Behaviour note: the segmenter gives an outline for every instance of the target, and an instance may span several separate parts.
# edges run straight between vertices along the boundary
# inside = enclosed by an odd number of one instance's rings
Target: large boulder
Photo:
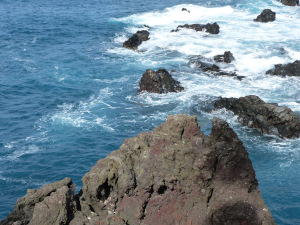
[[[299,0],[280,0],[282,4],[289,6],[295,6],[299,5]]]
[[[19,225],[31,224],[56,225],[66,224],[75,225],[84,225],[107,224],[116,225],[155,224],[196,224],[213,225],[236,224],[271,225],[275,224],[271,214],[264,202],[259,191],[254,169],[243,144],[225,121],[215,118],[212,122],[212,133],[207,136],[202,133],[196,117],[192,117],[185,115],[174,115],[168,117],[165,123],[148,133],[142,133],[135,137],[125,140],[119,150],[113,152],[104,159],[99,160],[95,166],[83,178],[83,188],[75,197],[73,196],[74,186],[69,178],[55,183],[46,185],[38,190],[29,190],[27,195],[17,202],[15,210],[0,224]]]
[[[208,23],[206,25],[202,24],[194,24],[188,25],[190,24],[180,25],[177,28],[177,29],[170,31],[173,32],[177,32],[181,30],[183,28],[192,29],[196,31],[204,31],[213,34],[218,34],[220,30],[220,28],[219,26],[216,22],[212,24]]]
[[[266,74],[274,75],[285,76],[300,76],[300,60],[297,60],[292,63],[284,64],[276,64],[274,68],[267,71]]]
[[[196,117],[190,117],[186,115],[175,115],[168,117],[165,123],[148,133],[142,133],[134,138],[125,140],[119,150],[113,152],[104,159],[99,161],[83,178],[83,191],[82,196],[97,216],[91,218],[96,224],[223,224],[259,224],[270,225],[275,224],[270,212],[261,197],[254,171],[247,152],[235,133],[225,121],[214,118],[212,122],[212,133],[206,137],[201,131]]]
[[[230,63],[234,60],[233,54],[229,51],[225,51],[223,55],[218,55],[214,56],[214,60],[217,62],[221,62]]]
[[[259,22],[268,23],[266,22],[271,22],[275,21],[276,17],[276,13],[269,9],[265,9],[261,12],[260,16],[259,14],[255,20],[254,18],[254,21]]]
[[[133,36],[123,43],[123,47],[131,49],[136,50],[140,44],[144,41],[150,40],[149,39],[149,37],[150,33],[148,31],[144,30],[140,31],[137,31]]]
[[[222,98],[216,101],[214,105],[215,109],[225,108],[234,112],[234,114],[238,115],[238,119],[242,124],[247,126],[251,128],[258,128],[264,134],[269,134],[276,135],[282,138],[298,138],[300,133],[300,117],[295,114],[292,110],[287,107],[282,107],[277,104],[273,103],[266,103],[257,96],[251,95],[246,97],[236,98]]]
[[[184,90],[184,89],[181,85],[180,87],[180,82],[176,81],[165,69],[160,69],[156,71],[155,71],[148,69],[143,75],[139,84],[139,92],[146,91],[152,93],[157,93],[159,94],[171,92],[180,92]]]
[[[24,197],[19,199],[16,204],[14,211],[9,214],[9,216],[0,223],[2,225],[23,225],[27,224],[34,225],[53,225],[68,224],[73,219],[74,215],[75,208],[74,195],[75,186],[72,182],[70,178],[65,178],[63,180],[42,186],[41,188],[37,190],[29,189]]]

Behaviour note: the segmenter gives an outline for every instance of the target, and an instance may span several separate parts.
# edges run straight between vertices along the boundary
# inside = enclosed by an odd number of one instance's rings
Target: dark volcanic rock
[[[144,91],[150,92],[153,93],[159,93],[159,94],[171,92],[180,92],[185,89],[179,85],[181,83],[173,79],[171,75],[164,69],[160,69],[156,71],[155,71],[148,69],[143,75],[140,82],[139,86],[140,86],[139,92]]]
[[[126,140],[119,150],[111,153],[106,159],[100,160],[83,178],[83,197],[98,216],[100,224],[108,224],[112,221],[124,221],[120,224],[230,224],[275,224],[269,211],[260,195],[254,170],[242,143],[226,122],[215,118],[213,122],[212,134],[206,137],[200,130],[196,117],[191,117],[184,115],[169,116],[166,122],[149,133],[141,133],[137,137]]]
[[[4,220],[0,224],[2,225],[21,224],[19,225],[28,224],[32,225],[49,224],[67,224],[71,221],[74,216],[73,214],[75,209],[74,196],[75,185],[72,182],[70,178],[65,178],[63,180],[42,186],[39,190],[28,190],[27,194],[22,198],[17,201],[14,211]]]
[[[281,3],[288,6],[294,6],[299,5],[299,0],[281,0]]]
[[[262,22],[266,23],[267,22],[271,22],[275,21],[276,15],[276,13],[269,9],[264,9],[260,15],[258,15],[256,19],[253,20],[257,22]]]
[[[239,98],[222,98],[215,102],[215,109],[225,108],[234,112],[234,114],[238,115],[238,119],[242,124],[247,126],[251,128],[256,128],[260,129],[263,134],[271,134],[276,135],[282,138],[298,138],[300,133],[300,117],[295,114],[292,110],[287,107],[281,107],[277,104],[271,103],[266,103],[258,97],[253,95]]]
[[[230,63],[234,60],[233,54],[229,51],[225,51],[223,55],[218,55],[214,56],[214,60],[217,62],[221,62]]]
[[[150,40],[149,39],[149,37],[150,33],[148,31],[144,30],[140,31],[137,31],[133,36],[123,43],[123,47],[128,48],[135,50],[136,50],[139,45],[144,41]]]
[[[274,75],[287,76],[300,76],[300,60],[296,60],[295,62],[286,64],[276,64],[274,69],[269,70],[265,73],[268,74]]]
[[[191,12],[185,8],[182,8],[182,11],[185,11],[189,13]]]
[[[175,115],[168,117],[165,123],[148,133],[142,133],[133,138],[125,140],[119,150],[113,152],[104,159],[99,160],[95,166],[83,178],[83,188],[75,198],[76,210],[74,205],[72,192],[74,188],[70,179],[47,185],[36,191],[31,191],[23,198],[18,201],[15,211],[1,224],[23,224],[41,224],[45,225],[60,224],[80,225],[111,224],[117,225],[154,224],[202,224],[207,225],[220,224],[254,224],[271,225],[275,224],[271,214],[260,195],[254,169],[246,151],[242,143],[234,132],[225,121],[215,118],[212,122],[212,133],[206,137],[201,131],[196,117],[190,117],[186,115]]]
[[[179,25],[176,30],[172,30],[171,32],[177,32],[182,28],[192,29],[196,31],[204,31],[213,34],[218,34],[220,29],[219,25],[216,23],[214,23],[212,24],[209,23],[205,25],[201,24],[190,24],[192,25],[187,24],[183,25]]]
[[[206,59],[200,56],[196,56],[192,58],[190,58],[192,59],[188,62],[193,65],[193,67],[201,69],[203,72],[207,72],[215,76],[227,76],[236,78],[239,80],[241,80],[246,77],[242,76],[237,75],[235,72],[226,72],[221,70],[220,67],[212,63],[203,61],[205,60],[207,61]],[[221,61],[221,56],[220,59]],[[215,57],[217,57],[216,55]]]

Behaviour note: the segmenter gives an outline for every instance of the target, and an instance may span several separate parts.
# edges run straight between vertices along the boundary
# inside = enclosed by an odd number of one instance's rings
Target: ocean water
[[[300,78],[285,78],[268,76],[264,73],[275,64],[292,62],[300,58],[300,7],[287,7],[275,0],[251,0],[247,1],[229,0],[185,0],[145,1],[129,0],[123,1],[89,0],[85,1],[73,0],[41,0],[0,0],[0,220],[5,218],[12,210],[17,199],[25,195],[28,188],[38,188],[43,184],[60,180],[67,176],[72,178],[78,189],[82,187],[81,177],[100,159],[119,147],[126,138],[132,137],[143,131],[149,131],[164,122],[167,115],[181,113],[197,116],[203,132],[209,135],[211,128],[211,120],[215,115],[229,122],[245,145],[254,166],[262,195],[278,224],[300,224],[300,139],[283,140],[273,136],[262,136],[258,131],[241,126],[234,115],[224,110],[211,111],[214,100],[220,97],[239,97],[251,94],[257,95],[266,101],[289,107],[300,116]],[[138,94],[138,83],[145,70],[166,68],[185,88],[184,92],[159,95],[146,93]],[[225,71],[235,71],[246,78],[241,81],[228,77],[215,77],[201,72],[188,63],[191,56],[198,55],[210,58],[229,49],[237,59],[230,65],[220,65]],[[174,34],[169,31],[184,23],[204,23],[218,22],[221,31],[217,36],[186,29]],[[138,52],[122,48],[122,43],[138,30],[145,29],[143,25],[149,25],[150,40],[141,44]],[[269,8],[277,13],[275,22],[263,24],[252,21],[264,8]],[[181,12],[181,8],[187,8],[191,13]]]

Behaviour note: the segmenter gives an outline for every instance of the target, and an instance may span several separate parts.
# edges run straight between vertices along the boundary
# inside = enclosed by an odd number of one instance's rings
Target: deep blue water
[[[43,184],[56,181],[67,176],[72,178],[78,189],[82,187],[81,178],[97,161],[118,148],[126,138],[132,137],[143,131],[148,131],[161,124],[169,114],[183,113],[197,115],[203,131],[208,135],[211,128],[210,121],[214,115],[227,120],[237,133],[246,146],[255,169],[263,197],[278,224],[300,224],[300,140],[282,140],[272,136],[263,136],[257,131],[243,127],[237,123],[236,118],[224,110],[208,112],[217,96],[236,97],[252,94],[260,96],[263,100],[288,106],[300,116],[300,78],[286,78],[270,77],[263,74],[276,63],[285,63],[300,59],[300,7],[285,7],[275,0],[242,1],[234,0],[224,0],[208,1],[203,0],[127,1],[59,0],[55,1],[23,0],[12,1],[0,0],[0,220],[6,217],[12,211],[16,200],[26,194],[27,188],[38,188]],[[152,94],[137,94],[139,80],[146,69],[159,69],[176,70],[172,74],[186,88],[183,93],[158,95]],[[192,55],[201,55],[210,57],[231,50],[236,58],[232,66],[223,66],[227,71],[235,70],[247,78],[241,81],[226,77],[212,77],[195,70],[187,63]],[[221,28],[220,34],[216,36],[188,31],[173,33],[168,32],[180,24],[218,22]],[[142,29],[144,24],[150,26],[150,40],[142,44],[137,52],[122,48],[122,43],[136,31]],[[256,23],[252,21],[265,8],[270,8],[278,14],[275,22],[266,24]],[[190,10],[190,14],[180,11],[184,7]]]

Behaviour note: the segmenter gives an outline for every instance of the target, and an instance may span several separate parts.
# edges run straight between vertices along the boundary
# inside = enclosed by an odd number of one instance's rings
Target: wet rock
[[[189,13],[191,12],[185,8],[182,8],[182,11],[185,11]]]
[[[136,50],[140,44],[144,41],[150,40],[149,39],[149,37],[150,33],[148,31],[144,30],[140,31],[137,31],[133,36],[123,43],[123,47],[131,49]]]
[[[159,93],[159,94],[171,92],[180,92],[184,90],[184,89],[181,85],[180,87],[180,82],[179,82],[172,78],[172,76],[164,69],[160,69],[156,71],[155,71],[148,69],[143,75],[140,82],[139,86],[140,86],[139,92],[144,91],[150,92],[153,93]]]
[[[168,117],[166,122],[151,132],[140,134],[134,138],[125,140],[120,149],[111,153],[106,159],[100,160],[83,178],[83,196],[99,219],[98,223],[109,224],[269,224],[275,224],[274,220],[260,195],[254,170],[243,145],[234,132],[225,121],[214,118],[212,132],[210,136],[205,136],[201,131],[196,118],[185,115],[176,115]],[[112,221],[119,221],[119,223],[112,223]]]
[[[234,114],[238,115],[238,119],[242,124],[247,126],[251,128],[258,128],[264,134],[269,134],[276,135],[282,138],[298,138],[300,133],[300,117],[295,114],[292,110],[287,107],[282,107],[277,104],[273,103],[266,103],[258,97],[253,95],[239,98],[222,98],[216,101],[214,105],[215,109],[225,108],[234,112]]]
[[[267,71],[266,74],[276,75],[283,76],[300,76],[300,60],[297,60],[292,63],[284,64],[277,64],[276,63],[275,68],[272,69]]]
[[[183,28],[192,29],[196,31],[204,31],[213,34],[218,34],[220,29],[219,25],[216,23],[214,23],[212,24],[209,23],[205,25],[201,24],[194,24],[188,25],[190,24],[180,25],[177,28],[177,29],[170,31],[173,32],[177,32],[181,30]]]
[[[229,51],[225,51],[223,55],[218,55],[214,56],[214,60],[217,62],[221,62],[230,63],[234,60],[233,54]]]
[[[269,9],[264,9],[260,15],[259,14],[255,20],[254,18],[254,21],[259,22],[268,23],[266,22],[271,22],[275,21],[276,15],[276,13]]]
[[[75,204],[73,200],[75,187],[70,178],[65,178],[63,180],[42,186],[41,188],[37,190],[29,189],[24,197],[19,199],[16,204],[14,211],[10,213],[8,217],[0,223],[1,225],[22,224],[22,225],[27,224],[34,225],[45,224],[43,225],[52,224],[68,224],[72,219],[75,208]]]
[[[299,5],[299,0],[281,0],[281,3],[288,6],[295,6]]]
[[[194,68],[198,68],[202,70],[203,72],[207,72],[215,76],[226,76],[233,77],[239,80],[241,80],[246,77],[242,76],[237,75],[235,72],[226,72],[221,70],[220,67],[210,62],[206,59],[201,56],[194,56],[196,57],[192,57],[189,62]],[[218,57],[217,61],[219,59]],[[226,60],[230,60],[228,59],[226,59]],[[221,61],[221,56],[220,59]],[[227,57],[229,57],[228,55]],[[224,59],[225,61],[225,57]]]

